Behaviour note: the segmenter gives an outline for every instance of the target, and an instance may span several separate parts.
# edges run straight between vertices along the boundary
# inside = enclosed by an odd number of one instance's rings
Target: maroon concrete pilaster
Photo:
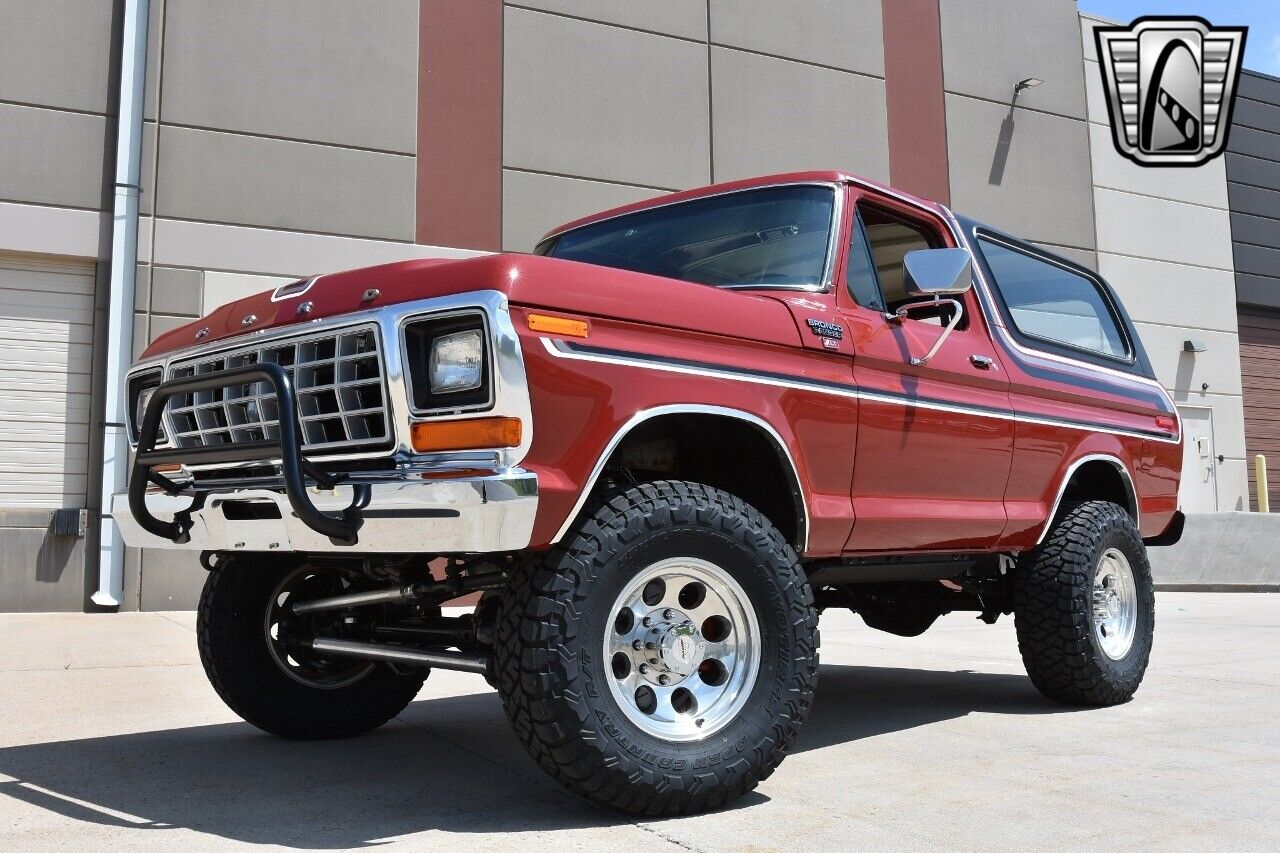
[[[949,176],[939,0],[882,0],[890,172],[891,184],[910,193],[949,204]]]
[[[416,235],[417,243],[485,250],[501,249],[502,170],[503,0],[420,0],[417,147]]]

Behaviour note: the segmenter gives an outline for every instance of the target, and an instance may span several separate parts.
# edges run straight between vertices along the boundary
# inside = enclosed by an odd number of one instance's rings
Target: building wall
[[[34,4],[19,0],[0,0],[0,131],[0,265],[7,259],[81,260],[91,267],[108,253],[107,181],[114,155],[112,130],[117,97],[113,78],[107,72],[118,52],[116,11],[112,4],[65,0]],[[0,610],[81,610],[91,579],[86,571],[86,538],[52,534],[53,509],[21,506],[0,506]],[[78,507],[96,508],[98,484],[89,461],[99,449],[100,417],[91,422],[87,463],[91,475],[84,495],[66,497]],[[100,387],[90,393],[92,409],[99,409]],[[105,281],[105,264],[98,279]]]
[[[799,169],[842,168],[889,180],[880,0],[811,0],[783,5],[766,0],[664,0],[658,3],[631,4],[582,0],[529,0],[506,6],[504,18],[503,248],[528,252],[549,228],[593,211],[711,182]]]
[[[1280,78],[1247,71],[1241,77],[1225,161],[1230,205],[1237,295],[1239,303],[1280,310]]]
[[[706,183],[792,169],[843,168],[932,197],[1096,267],[1115,283],[1134,315],[1162,379],[1181,402],[1210,407],[1224,464],[1219,467],[1221,509],[1244,506],[1243,435],[1234,289],[1251,299],[1270,290],[1273,219],[1258,211],[1280,198],[1280,184],[1265,155],[1280,120],[1267,80],[1246,81],[1228,159],[1170,180],[1117,158],[1107,138],[1091,38],[1068,0],[538,0],[385,0],[357,5],[344,0],[150,0],[134,349],[232,299],[311,273],[421,256],[463,256],[479,249],[529,250],[550,227],[592,211]],[[119,1],[0,2],[0,256],[75,259],[97,267],[98,329],[105,327],[119,49]],[[0,609],[81,609],[96,583],[96,533],[52,543],[45,510],[0,511]],[[149,551],[127,555],[126,608],[190,607],[203,575],[187,554]],[[103,343],[96,334],[89,472],[100,458]],[[1194,357],[1178,355],[1187,336],[1205,340],[1208,350]],[[92,475],[83,502],[94,518],[100,485]],[[1029,76],[1045,82],[1013,98],[1013,84]]]
[[[1211,410],[1215,451],[1224,458],[1216,464],[1217,504],[1219,511],[1248,509],[1239,341],[1234,303],[1235,285],[1225,161],[1220,157],[1194,169],[1171,170],[1139,166],[1120,155],[1113,145],[1092,27],[1110,22],[1082,16],[1081,25],[1097,237],[1098,271],[1116,288],[1136,324],[1158,377],[1179,405]],[[1194,339],[1206,345],[1203,353],[1184,352],[1185,340]]]
[[[1266,456],[1270,494],[1280,499],[1280,432],[1276,426],[1280,410],[1276,397],[1280,390],[1280,192],[1280,78],[1247,71],[1242,73],[1225,160],[1230,209],[1242,360],[1242,377],[1250,508],[1257,509],[1256,475],[1253,460],[1256,453]]]
[[[1091,168],[1082,60],[1074,4],[1060,0],[940,0],[952,208],[1050,248],[1090,267],[1094,266],[1095,228],[1090,183]],[[1016,83],[1034,77],[1044,82],[1013,97]]]

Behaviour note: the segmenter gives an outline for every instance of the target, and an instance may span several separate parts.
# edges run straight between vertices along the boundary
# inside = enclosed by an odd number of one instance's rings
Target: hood
[[[549,309],[591,317],[616,319],[791,346],[799,345],[800,337],[790,312],[782,303],[763,295],[721,289],[677,280],[541,256],[507,253],[460,259],[425,259],[400,262],[316,276],[305,290],[289,285],[230,302],[200,319],[161,335],[143,352],[143,359],[274,328],[305,325],[311,321],[416,300],[481,290],[501,291],[513,305]],[[310,311],[300,315],[298,306],[310,302]],[[371,299],[364,299],[368,291],[378,291]],[[290,294],[272,298],[281,289]]]

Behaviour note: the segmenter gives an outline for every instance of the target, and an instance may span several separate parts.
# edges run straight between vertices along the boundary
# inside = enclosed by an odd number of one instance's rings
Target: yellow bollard
[[[1264,454],[1256,454],[1255,459],[1255,475],[1258,512],[1269,513],[1269,490],[1268,486],[1266,460]]]

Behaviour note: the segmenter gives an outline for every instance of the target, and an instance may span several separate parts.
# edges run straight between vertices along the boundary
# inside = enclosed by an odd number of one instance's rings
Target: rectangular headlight
[[[429,360],[430,390],[432,394],[449,394],[479,389],[483,379],[483,337],[479,328],[444,335],[433,339]]]
[[[137,442],[147,406],[156,389],[161,383],[161,374],[158,370],[139,374],[129,378],[128,391],[130,421],[129,426],[130,435],[133,442]],[[162,441],[164,437],[163,425],[158,432],[158,441]]]
[[[404,356],[412,409],[415,414],[444,413],[485,410],[493,406],[493,380],[491,376],[491,344],[485,315],[477,310],[466,310],[457,313],[422,317],[408,322],[403,330]]]

